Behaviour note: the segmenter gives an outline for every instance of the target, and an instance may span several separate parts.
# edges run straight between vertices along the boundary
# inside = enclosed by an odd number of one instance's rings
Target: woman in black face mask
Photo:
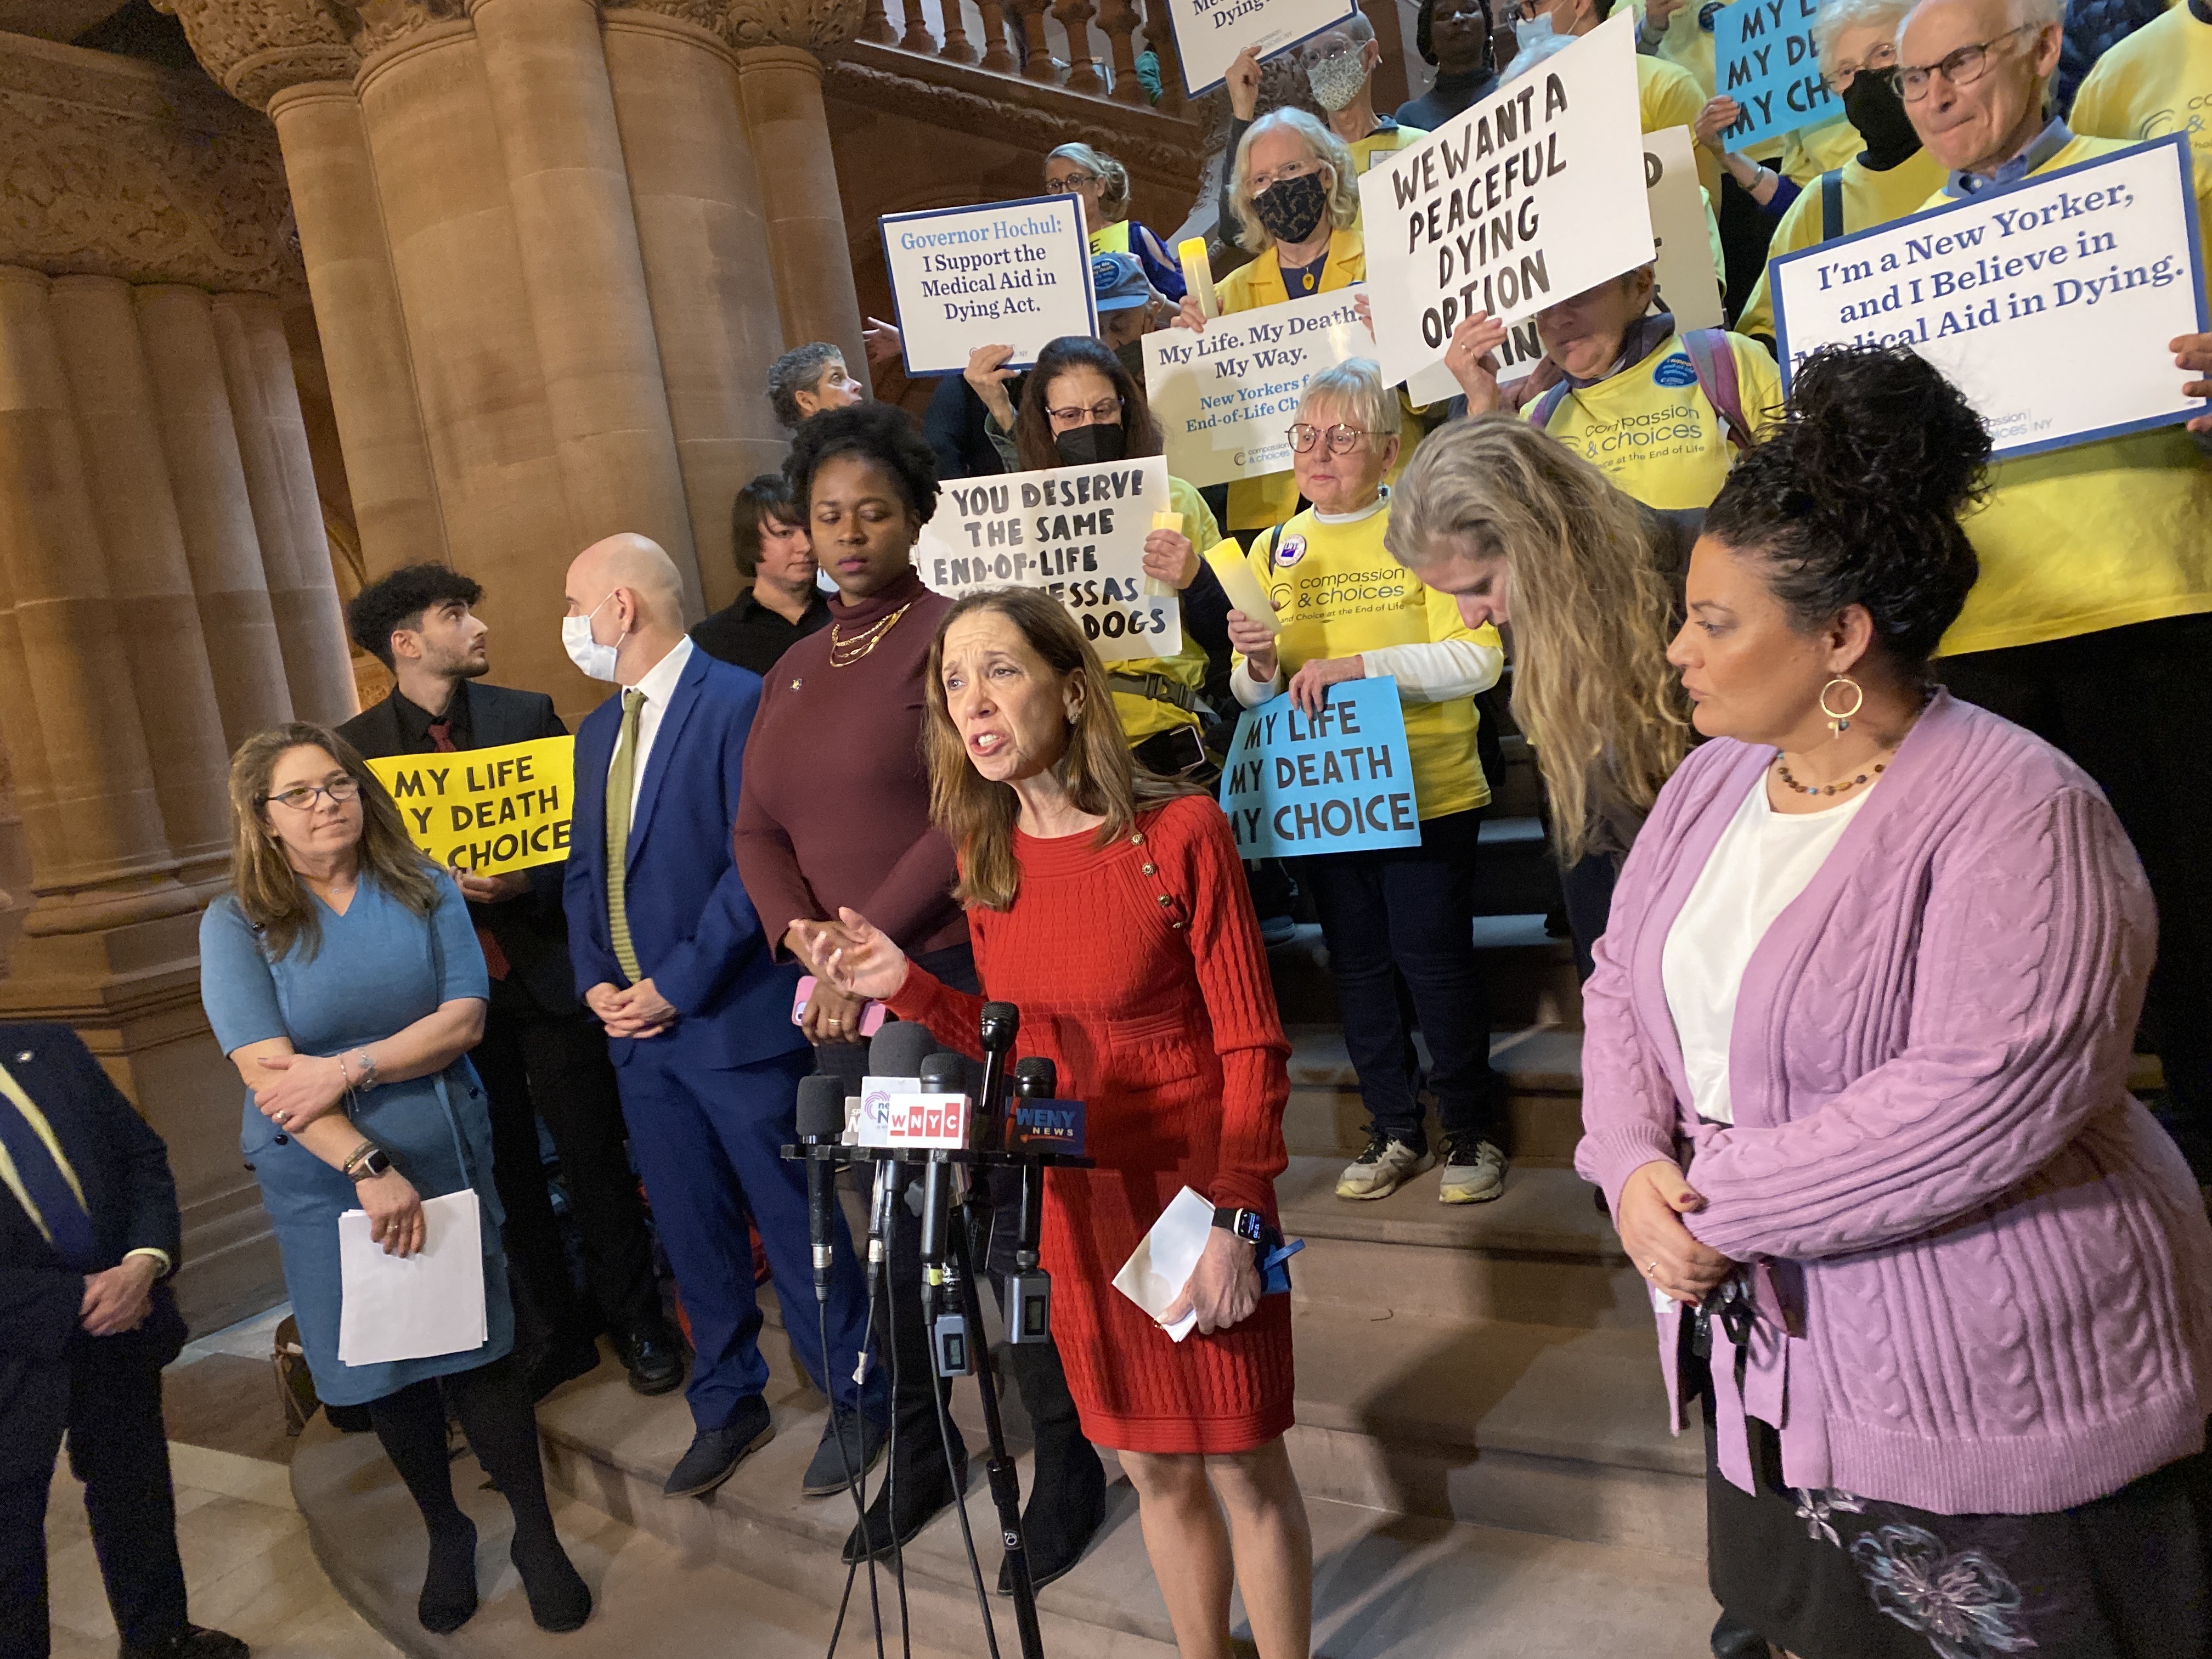
[[[1863,150],[1841,167],[1813,181],[1784,216],[1770,246],[1770,259],[1906,216],[1920,210],[1943,184],[1945,171],[1923,149],[1893,84],[1894,38],[1912,0],[1823,0],[1813,26],[1825,83],[1842,102],[1846,116],[1863,140]],[[1772,347],[1776,330],[1767,273],[1762,271],[1739,319],[1736,329]]]
[[[1215,519],[1193,485],[1171,477],[1166,509],[1182,516],[1182,530],[1155,529],[1146,540],[1145,566],[1149,579],[1179,592],[1182,599],[1182,647],[1176,657],[1110,663],[1108,678],[1124,732],[1138,760],[1163,776],[1187,775],[1209,767],[1200,738],[1206,706],[1198,698],[1212,652],[1226,661],[1228,599],[1200,553],[1222,540]],[[1018,471],[1107,464],[1163,453],[1164,440],[1142,386],[1111,347],[1089,336],[1067,336],[1048,343],[1025,380],[1011,441],[998,440],[1010,469]]]

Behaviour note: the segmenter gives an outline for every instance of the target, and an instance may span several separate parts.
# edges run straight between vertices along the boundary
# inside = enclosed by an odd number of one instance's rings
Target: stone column
[[[473,15],[498,136],[550,411],[572,517],[585,542],[619,531],[642,532],[666,549],[684,575],[693,616],[699,614],[697,563],[625,165],[596,8],[591,0],[476,0]]]
[[[795,46],[766,46],[738,52],[744,119],[766,206],[769,258],[787,345],[822,340],[837,344],[857,377],[867,374],[861,320],[822,92],[822,64],[811,52]]]
[[[779,466],[789,442],[763,395],[768,367],[783,348],[781,319],[758,255],[766,234],[756,173],[739,107],[736,58],[716,36],[693,24],[634,6],[606,14],[605,47],[669,405],[708,609],[717,609],[735,599],[739,584],[729,552],[729,513],[737,489],[752,476]]]
[[[366,568],[372,578],[408,563],[450,558],[360,105],[349,83],[318,81],[285,88],[270,99],[268,110],[281,143]]]
[[[70,276],[53,281],[50,303],[103,546],[113,622],[130,668],[170,849],[180,861],[179,878],[204,897],[228,881],[227,749],[210,658],[171,489],[129,287],[118,278]]]
[[[3,645],[14,659],[0,678],[9,694],[0,720],[44,746],[44,773],[22,804],[33,837],[37,902],[26,924],[31,934],[76,934],[191,910],[194,900],[177,882],[130,671],[109,605],[101,545],[43,274],[0,266],[0,582],[15,623]]]
[[[234,294],[217,296],[212,305],[216,337],[295,717],[329,726],[357,713],[349,658],[307,442],[279,307],[267,296]]]
[[[493,111],[474,30],[457,21],[417,30],[363,62],[358,92],[453,561],[483,584],[495,675],[501,682],[547,690],[564,714],[581,714],[605,694],[570,666],[558,641],[565,563],[586,544],[570,508],[550,416]]]
[[[254,732],[293,719],[293,706],[208,295],[198,288],[167,283],[133,289],[141,342],[150,377],[170,480],[215,680],[227,745],[230,750]]]

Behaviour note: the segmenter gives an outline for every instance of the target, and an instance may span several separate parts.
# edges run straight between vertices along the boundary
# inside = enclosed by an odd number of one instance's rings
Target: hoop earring
[[[1857,682],[1847,676],[1836,676],[1822,687],[1819,701],[1820,710],[1826,717],[1832,735],[1838,737],[1849,729],[1851,722],[1863,704],[1863,690]],[[1829,708],[1829,693],[1838,685],[1849,688],[1853,701],[1847,709],[1839,711]]]

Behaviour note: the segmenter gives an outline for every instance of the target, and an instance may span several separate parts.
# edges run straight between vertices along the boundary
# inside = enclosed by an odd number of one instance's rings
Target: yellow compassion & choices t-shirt
[[[1677,332],[1636,364],[1600,383],[1567,393],[1552,412],[1546,430],[1597,466],[1621,490],[1656,510],[1702,509],[1711,504],[1737,455],[1698,380]],[[1738,334],[1726,336],[1735,359],[1741,411],[1754,434],[1783,403],[1779,369],[1764,347]]]

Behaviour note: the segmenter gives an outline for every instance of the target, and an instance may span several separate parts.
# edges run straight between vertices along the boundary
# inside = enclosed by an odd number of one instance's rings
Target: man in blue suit
[[[888,1411],[878,1385],[862,1394],[850,1378],[867,1334],[864,1284],[842,1222],[835,1229],[826,1364],[817,1333],[805,1175],[778,1150],[794,1139],[796,1085],[813,1057],[792,1016],[796,969],[775,964],[732,861],[742,755],[762,689],[759,676],[699,653],[684,632],[679,575],[665,552],[645,537],[623,533],[587,547],[568,571],[562,643],[580,671],[623,688],[586,717],[576,735],[574,809],[563,895],[579,995],[605,1027],[635,1156],[690,1322],[696,1357],[688,1394],[696,1438],[665,1483],[670,1497],[704,1495],[772,1435],[747,1213],[763,1237],[793,1344],[815,1382],[840,1404],[805,1479],[815,1495],[842,1491],[880,1451]]]

